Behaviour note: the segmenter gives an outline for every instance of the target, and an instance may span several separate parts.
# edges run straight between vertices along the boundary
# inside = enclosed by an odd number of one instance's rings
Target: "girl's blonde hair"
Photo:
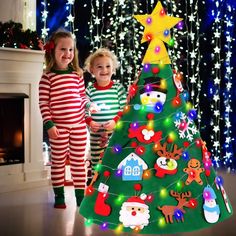
[[[90,73],[91,73],[91,67],[93,67],[95,59],[99,57],[107,57],[111,58],[111,59],[113,63],[113,71],[115,75],[116,70],[119,66],[119,63],[117,58],[115,54],[107,48],[98,48],[94,53],[90,54],[86,60],[85,59],[85,64],[84,69]]]
[[[76,46],[76,42],[71,34],[72,33],[64,29],[58,29],[57,31],[53,32],[51,36],[46,44],[47,47],[47,45],[49,46],[49,50],[46,50],[45,53],[45,57],[46,71],[50,71],[55,65],[55,48],[58,42],[61,38],[70,38],[74,40],[74,57],[72,61],[69,66],[79,74],[82,75],[82,70],[79,66],[79,64],[78,51]]]

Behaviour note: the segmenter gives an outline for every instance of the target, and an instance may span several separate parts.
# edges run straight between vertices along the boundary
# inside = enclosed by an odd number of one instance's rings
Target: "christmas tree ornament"
[[[204,214],[205,218],[208,223],[216,223],[219,219],[220,214],[220,210],[219,206],[216,202],[216,195],[213,189],[208,184],[208,186],[204,188],[203,194],[204,202],[203,208],[204,210]]]
[[[188,207],[188,203],[187,198],[191,197],[191,193],[190,191],[182,193],[174,192],[176,191],[171,190],[170,193],[171,196],[175,198],[178,202],[178,204],[176,205],[170,205],[158,206],[157,208],[161,211],[165,218],[166,223],[174,223],[173,218],[174,215],[176,220],[178,222],[182,221],[183,223],[184,221],[184,213],[186,213],[186,212],[183,207]]]
[[[172,35],[171,28],[183,20],[180,18],[168,16],[159,0],[151,14],[134,16],[144,27],[142,42],[147,42],[148,46],[146,53],[143,58],[143,68],[134,83],[130,88],[128,103],[129,108],[125,111],[120,119],[123,128],[115,128],[108,145],[101,160],[101,168],[93,183],[93,193],[85,196],[80,207],[80,213],[95,224],[107,223],[104,228],[112,229],[116,234],[149,234],[162,235],[193,231],[212,226],[212,222],[221,222],[232,216],[232,208],[221,183],[216,178],[216,174],[211,163],[210,154],[207,150],[204,142],[201,138],[195,122],[197,115],[191,104],[188,100],[189,96],[183,87],[184,74],[180,71],[174,72],[164,43],[168,46],[172,43]],[[217,199],[220,213],[206,204]],[[99,191],[100,184],[106,184],[106,191]],[[108,170],[110,173],[109,178],[105,174]],[[209,219],[212,213],[214,220]],[[204,189],[207,188],[204,195]]]
[[[163,145],[163,147],[159,142],[157,145],[155,149],[157,150],[157,154],[160,156],[157,159],[155,164],[154,167],[156,171],[156,176],[161,178],[165,176],[167,174],[172,175],[176,174],[178,165],[176,159],[177,161],[180,157],[182,153],[182,148],[178,149],[176,144],[175,146],[174,144],[174,149],[172,152],[168,152],[167,149],[167,145],[166,141]]]
[[[134,153],[131,153],[119,163],[118,168],[120,170],[122,170],[122,180],[127,181],[134,181],[141,180],[143,175],[143,171],[147,169],[148,167],[144,160]]]
[[[201,173],[205,171],[204,168],[201,168],[201,164],[200,161],[194,158],[191,158],[188,162],[188,167],[183,170],[185,172],[188,174],[188,177],[185,183],[187,185],[191,184],[192,182],[193,181],[194,181],[202,186],[203,182],[201,178]]]
[[[182,78],[182,75],[179,73],[174,73],[173,76],[174,83],[177,90],[177,95],[180,93],[184,91],[184,89],[181,82]]]
[[[146,106],[147,111],[152,111],[160,113],[162,110],[162,108],[166,100],[166,95],[167,91],[165,87],[161,85],[163,84],[160,77],[154,77],[156,76],[152,77],[149,77],[145,79],[145,83],[143,88],[140,91],[140,100],[142,104]],[[157,108],[157,104],[159,105],[159,109]]]
[[[141,197],[135,196],[133,196],[123,203],[121,209],[119,213],[120,215],[119,219],[121,223],[122,223],[124,227],[129,227],[132,229],[142,229],[149,224],[149,220],[150,216],[149,211],[149,207],[145,202],[145,197],[139,196]]]
[[[141,126],[137,128],[133,129],[133,128],[132,124],[128,131],[129,132],[128,137],[131,138],[137,138],[137,140],[141,143],[146,143],[159,142],[161,138],[162,134],[162,132],[160,131],[155,132],[154,130],[146,125]]]
[[[111,206],[106,203],[105,202],[108,197],[108,192],[109,186],[102,183],[101,182],[98,189],[98,193],[94,207],[94,212],[99,215],[106,216],[110,215],[111,211]]]
[[[215,180],[215,185],[216,183],[217,190],[220,190],[222,194],[222,196],[223,198],[228,212],[230,213],[232,212],[228,198],[228,197],[225,190],[223,186],[223,181],[222,177],[218,176],[217,176]]]

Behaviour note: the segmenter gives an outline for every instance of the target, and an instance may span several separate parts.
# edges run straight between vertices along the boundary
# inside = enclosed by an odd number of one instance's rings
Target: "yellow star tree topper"
[[[139,15],[134,15],[137,21],[141,23],[145,28],[142,39],[141,43],[148,41],[149,45],[143,60],[143,64],[171,64],[169,56],[164,43],[170,43],[171,37],[170,33],[170,29],[182,20],[182,18],[174,17],[166,15],[165,11],[161,3],[162,2],[158,2],[151,14]]]

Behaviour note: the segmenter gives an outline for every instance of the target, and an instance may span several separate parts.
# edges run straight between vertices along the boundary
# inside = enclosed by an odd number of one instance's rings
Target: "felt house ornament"
[[[127,181],[133,181],[142,180],[143,171],[147,169],[148,168],[147,164],[143,161],[144,160],[134,153],[130,153],[125,159],[123,159],[118,166],[118,169],[122,171],[122,180]]]

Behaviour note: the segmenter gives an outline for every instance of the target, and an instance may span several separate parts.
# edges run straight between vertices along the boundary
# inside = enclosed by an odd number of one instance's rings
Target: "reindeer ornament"
[[[191,197],[191,192],[189,191],[183,193],[179,193],[175,191],[171,190],[170,193],[171,196],[175,197],[178,202],[179,203],[175,206],[176,205],[165,205],[161,207],[159,206],[157,207],[162,213],[165,217],[166,224],[167,223],[173,223],[173,215],[178,223],[181,219],[181,221],[184,222],[184,219],[183,214],[187,212],[182,208],[185,207],[189,207],[189,206],[187,199],[185,199]]]
[[[172,175],[176,174],[177,170],[177,161],[180,157],[182,153],[182,148],[178,149],[177,145],[175,144],[172,152],[168,152],[167,149],[167,143],[166,141],[163,145],[163,146],[159,143],[158,142],[155,146],[155,150],[157,150],[157,154],[159,155],[159,158],[157,158],[154,168],[156,169],[156,176],[161,178],[165,176],[167,174]]]

